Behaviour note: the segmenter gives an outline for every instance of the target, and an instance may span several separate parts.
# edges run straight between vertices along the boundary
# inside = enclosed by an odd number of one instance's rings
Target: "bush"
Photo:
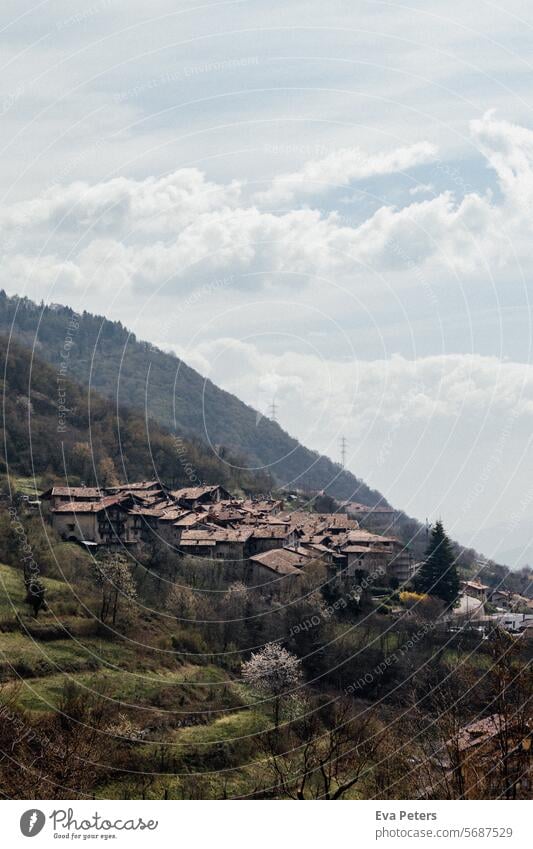
[[[208,654],[209,649],[204,639],[197,633],[191,630],[179,629],[172,637],[172,647],[176,653],[177,659],[184,663],[189,662],[189,663],[202,664],[211,662],[211,658]]]

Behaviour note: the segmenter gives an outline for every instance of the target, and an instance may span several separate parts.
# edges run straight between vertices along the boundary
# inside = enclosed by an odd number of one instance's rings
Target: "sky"
[[[530,3],[441,0],[344,2],[230,0],[221,2],[112,0],[26,3],[4,0],[1,30],[0,284],[7,292],[93,311],[124,322],[139,336],[177,354],[204,375],[266,414],[274,399],[280,424],[305,444],[339,461],[341,435],[347,439],[346,466],[402,509],[420,519],[441,517],[452,536],[513,568],[533,560],[530,542],[533,395],[531,309],[533,190],[533,10]]]

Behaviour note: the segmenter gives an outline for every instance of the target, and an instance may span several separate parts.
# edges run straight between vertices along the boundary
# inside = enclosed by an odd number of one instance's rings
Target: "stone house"
[[[130,512],[133,505],[132,499],[128,496],[115,495],[102,498],[98,501],[73,501],[61,504],[52,510],[52,516],[53,526],[64,539],[87,544],[112,546],[133,544],[140,541],[140,530],[136,523],[135,516]]]

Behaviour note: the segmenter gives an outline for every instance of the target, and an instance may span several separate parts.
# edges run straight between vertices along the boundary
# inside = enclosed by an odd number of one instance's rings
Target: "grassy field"
[[[29,610],[24,601],[26,593],[23,581],[22,569],[0,563],[0,620],[18,615],[29,615]],[[63,581],[45,577],[42,580],[45,586],[47,602],[52,612],[59,609],[64,610],[60,605],[77,606],[73,590]],[[46,617],[47,613],[42,613],[40,617]]]
[[[48,607],[35,620],[25,602],[25,591],[20,568],[0,564],[0,694],[15,699],[28,717],[44,718],[55,713],[72,685],[87,700],[96,694],[113,703],[114,715],[127,724],[136,741],[125,745],[134,761],[133,776],[118,773],[115,780],[105,782],[97,794],[99,798],[218,798],[246,795],[257,785],[258,770],[253,736],[270,726],[269,708],[257,704],[243,685],[233,680],[226,670],[213,664],[198,665],[173,652],[166,628],[158,631],[157,618],[146,616],[146,627],[139,642],[98,630],[98,624],[87,610],[89,599],[82,596],[81,603],[73,598],[73,588],[63,581],[44,577]],[[220,770],[221,764],[228,757],[232,768]],[[69,555],[66,544],[59,552],[64,559]],[[75,591],[88,592],[82,581]],[[143,642],[150,642],[154,648],[147,649]]]

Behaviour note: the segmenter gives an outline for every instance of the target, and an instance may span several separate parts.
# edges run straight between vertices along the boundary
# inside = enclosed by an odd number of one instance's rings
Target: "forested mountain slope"
[[[158,477],[172,486],[219,482],[231,491],[266,492],[282,482],[310,492],[324,490],[338,499],[348,498],[371,505],[388,503],[382,496],[335,463],[303,447],[270,419],[258,417],[254,410],[205,379],[180,360],[138,340],[119,323],[86,313],[79,315],[68,307],[37,305],[27,299],[9,298],[0,290],[0,354],[5,387],[3,399],[5,434],[2,468],[16,474],[45,476],[105,484],[115,476],[121,481]],[[425,527],[401,513],[394,529],[409,546],[416,560],[422,558],[426,543]],[[479,554],[454,544],[459,564],[470,574],[478,573]],[[509,575],[505,567],[490,566],[481,569],[487,579],[499,582]],[[65,389],[65,430],[60,429],[60,389]]]
[[[280,483],[304,490],[325,491],[337,498],[354,500],[371,505],[387,503],[383,496],[327,458],[302,446],[275,422],[261,416],[233,395],[222,390],[177,358],[139,340],[121,324],[85,312],[79,315],[67,307],[56,305],[37,305],[27,299],[11,298],[0,292],[0,332],[33,349],[38,357],[47,361],[57,370],[62,364],[68,377],[91,387],[102,396],[112,399],[119,406],[145,410],[147,415],[173,431],[205,442],[225,460],[224,451],[245,457],[243,464],[249,468],[266,470]]]
[[[119,408],[110,400],[73,381],[58,376],[58,370],[41,361],[30,350],[0,335],[0,360],[2,364],[2,401],[4,438],[1,457],[1,470],[12,475],[35,476],[42,480],[60,478],[65,484],[83,481],[87,484],[111,485],[116,482],[159,478],[172,487],[220,482],[232,491],[265,492],[273,486],[268,474],[241,470],[240,458],[228,456],[229,462],[221,462],[201,440],[178,439],[154,420],[145,419],[141,412],[127,407]]]

